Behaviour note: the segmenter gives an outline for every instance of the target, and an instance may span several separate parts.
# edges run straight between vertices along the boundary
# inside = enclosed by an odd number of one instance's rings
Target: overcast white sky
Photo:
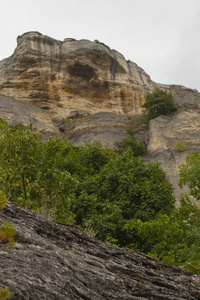
[[[59,40],[69,37],[80,39],[87,39],[92,41],[96,39],[106,44],[112,49],[114,49],[123,54],[127,60],[129,59],[136,63],[150,75],[152,80],[161,83],[179,84],[200,90],[200,0],[0,0],[1,7],[0,14],[0,38],[1,42],[0,53],[0,59],[10,56],[13,52],[16,45],[16,37],[28,31],[37,31]]]

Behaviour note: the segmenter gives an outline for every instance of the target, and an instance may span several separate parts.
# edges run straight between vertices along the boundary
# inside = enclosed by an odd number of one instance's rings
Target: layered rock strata
[[[33,129],[40,132],[44,134],[52,134],[60,131],[54,126],[54,125],[51,118],[50,117],[44,110],[40,108],[30,104],[17,101],[6,96],[0,95],[0,117],[6,117],[7,122],[11,125],[15,126],[16,125],[21,125],[29,127],[31,123]]]
[[[102,112],[103,111],[133,115],[141,113],[141,105],[147,92],[151,91],[157,86],[143,70],[134,63],[126,60],[120,53],[97,41],[93,42],[86,40],[82,40],[66,39],[62,42],[36,32],[30,32],[18,37],[17,42],[17,46],[12,56],[0,62],[0,93],[20,101],[31,103],[45,109],[49,112],[53,119],[62,119],[69,115],[71,111],[79,109],[86,110],[92,113]]]

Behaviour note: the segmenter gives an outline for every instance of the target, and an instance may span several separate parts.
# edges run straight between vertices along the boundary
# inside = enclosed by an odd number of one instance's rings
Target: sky
[[[1,42],[0,53],[0,60],[11,55],[17,45],[16,40],[17,36],[29,31],[38,31],[43,34],[59,40],[63,40],[70,37],[78,40],[85,39],[92,41],[96,39],[123,54],[126,59],[134,62],[148,73],[152,80],[158,83],[173,84],[180,84],[200,91],[200,0],[0,0],[1,7],[0,14],[0,38]]]

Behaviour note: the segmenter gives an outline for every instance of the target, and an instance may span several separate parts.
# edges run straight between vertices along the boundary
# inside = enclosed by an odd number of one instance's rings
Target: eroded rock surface
[[[65,300],[82,299],[86,300],[135,299],[145,299],[152,300],[156,299],[177,300],[186,299],[195,300],[200,299],[200,277],[162,263],[146,255],[129,250],[110,246],[93,238],[88,236],[79,229],[71,225],[64,225],[50,221],[11,202],[10,201],[4,210],[0,215],[0,224],[5,220],[14,225],[17,230],[15,238],[16,242],[16,246],[8,252],[0,250],[0,287],[8,287],[11,295],[9,300],[39,300],[44,299]]]
[[[54,123],[59,130],[61,135],[65,138],[68,138],[71,143],[75,145],[83,145],[87,143],[99,142],[103,145],[107,147],[115,147],[115,143],[121,141],[128,136],[127,129],[133,127],[133,118],[121,114],[119,115],[112,113],[106,112],[102,112],[94,114],[90,114],[85,111],[73,111],[67,119],[59,121],[54,121]],[[143,128],[140,128],[141,133]],[[144,127],[143,125],[139,127]]]
[[[131,61],[126,61],[123,55],[103,44],[98,42],[91,42],[87,40],[82,40],[66,39],[62,42],[36,32],[30,32],[18,37],[17,42],[17,46],[12,56],[0,62],[0,93],[20,101],[28,102],[48,110],[51,116],[55,119],[61,119],[66,117],[74,110],[86,110],[92,113],[102,112],[103,111],[133,115],[141,112],[141,105],[147,92],[152,91],[157,86],[144,71],[144,70]]]
[[[185,157],[188,152],[200,151],[200,112],[198,109],[183,107],[185,108],[180,108],[177,112],[170,116],[161,116],[151,121],[149,126],[147,147],[148,153],[146,159],[149,161],[160,162],[162,167],[167,173],[169,179],[173,184],[175,188],[175,195],[178,197],[180,193],[187,191],[187,188],[182,190],[178,187],[179,177],[179,166],[185,163]],[[176,142],[181,142],[185,147],[185,151],[178,151],[174,148]]]
[[[1,95],[0,96],[0,117],[6,116],[7,122],[11,125],[23,125],[28,127],[31,123],[33,128],[33,129],[43,133],[47,133],[52,134],[58,132],[57,128],[54,125],[51,118],[50,117],[45,111],[40,108],[30,104],[17,101],[5,96]]]

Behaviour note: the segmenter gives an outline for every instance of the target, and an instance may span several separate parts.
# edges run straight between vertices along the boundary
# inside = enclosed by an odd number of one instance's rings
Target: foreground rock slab
[[[8,252],[0,250],[0,286],[9,288],[11,300],[17,300],[30,299],[34,300],[41,299],[71,300],[76,299],[98,300],[105,299],[175,299],[200,299],[200,277],[162,263],[148,256],[130,250],[110,246],[100,241],[88,236],[79,229],[71,225],[65,225],[53,222],[46,219],[11,202],[9,203],[0,215],[0,224],[5,220],[14,225],[17,230],[16,238],[16,246]]]

